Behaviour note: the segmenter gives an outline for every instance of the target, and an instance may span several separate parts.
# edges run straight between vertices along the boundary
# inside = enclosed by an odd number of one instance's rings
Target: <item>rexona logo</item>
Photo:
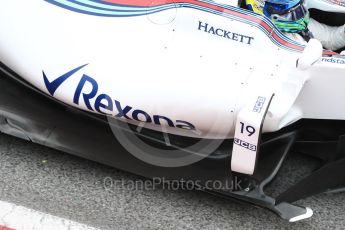
[[[79,105],[80,101],[83,101],[86,106],[88,110],[97,112],[101,114],[108,115],[118,118],[123,118],[129,120],[134,120],[139,122],[152,123],[158,125],[166,125],[172,127],[194,131],[196,131],[195,126],[189,122],[181,120],[173,120],[165,116],[159,115],[152,115],[142,110],[134,108],[132,106],[123,104],[119,101],[113,98],[109,95],[105,93],[98,93],[98,85],[97,81],[93,78],[85,74],[83,74],[75,90],[73,101],[74,104]],[[74,69],[58,77],[54,81],[49,81],[44,71],[42,71],[45,85],[49,93],[53,96],[57,89],[70,77],[75,73],[87,65],[85,64]],[[91,93],[89,88],[90,86],[86,87],[87,84],[92,86]],[[84,86],[87,90],[87,92],[84,91]]]

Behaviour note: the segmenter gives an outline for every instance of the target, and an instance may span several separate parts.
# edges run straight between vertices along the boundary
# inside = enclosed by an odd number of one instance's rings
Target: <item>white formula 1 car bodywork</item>
[[[1,3],[0,12],[0,58],[2,63],[36,88],[61,102],[85,111],[119,119],[136,126],[142,126],[147,129],[190,138],[221,140],[230,139],[234,141],[231,166],[233,171],[251,175],[254,173],[262,133],[276,132],[302,119],[345,120],[345,90],[345,56],[323,49],[317,41],[313,40],[306,47],[286,37],[265,17],[222,1],[167,0],[163,1],[87,0],[48,0],[44,1],[30,0],[23,1],[12,0]],[[329,11],[345,13],[344,2],[314,1],[307,3],[310,8],[326,7]]]
[[[121,117],[124,121],[136,124],[146,121],[145,127],[161,131],[163,127],[169,133],[200,138],[233,138],[235,129],[234,125],[238,113],[251,99],[267,91],[275,93],[262,131],[267,132],[276,131],[302,118],[341,119],[345,118],[339,108],[345,108],[345,101],[339,101],[335,104],[330,102],[343,95],[342,85],[345,68],[345,59],[341,56],[325,56],[309,68],[302,70],[296,69],[296,61],[301,57],[304,46],[289,39],[275,29],[268,19],[239,8],[207,2],[185,3],[171,2],[158,7],[149,7],[138,12],[136,6],[121,6],[85,1],[70,2],[66,1],[10,1],[2,3],[0,31],[7,36],[1,36],[0,46],[2,62],[18,73],[35,86],[61,101],[85,110]],[[53,83],[60,76],[73,70],[73,75],[56,84]],[[107,11],[98,13],[95,9],[99,5],[107,7]],[[126,106],[130,109],[123,115],[118,115]],[[70,10],[80,11],[84,10],[87,14],[76,13]],[[88,14],[98,14],[108,17],[95,17]],[[83,6],[81,2],[86,2],[90,7]]]

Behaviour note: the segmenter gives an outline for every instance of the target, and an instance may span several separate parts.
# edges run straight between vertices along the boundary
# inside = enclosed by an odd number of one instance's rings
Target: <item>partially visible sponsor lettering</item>
[[[323,59],[322,57],[322,62],[332,63],[336,64],[340,64],[345,65],[345,59],[343,58],[338,58],[328,57],[324,57]]]
[[[264,97],[259,96],[253,109],[253,112],[260,113],[263,107],[266,100],[266,98]]]
[[[234,142],[235,144],[247,149],[251,150],[252,151],[256,152],[257,148],[257,146],[249,143],[240,139],[236,138],[234,138]]]
[[[221,28],[217,28],[208,24],[209,23],[204,23],[200,21],[199,20],[198,29],[198,30],[221,37],[238,42],[245,44],[251,45],[254,38],[249,36],[237,33],[231,32],[227,30]]]

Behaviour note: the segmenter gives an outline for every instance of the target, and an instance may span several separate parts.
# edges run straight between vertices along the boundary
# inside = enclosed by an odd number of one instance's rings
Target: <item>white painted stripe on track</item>
[[[21,206],[16,205],[8,202],[0,201],[0,225],[17,230],[96,230],[98,229],[66,219],[58,217],[52,215],[37,211]]]

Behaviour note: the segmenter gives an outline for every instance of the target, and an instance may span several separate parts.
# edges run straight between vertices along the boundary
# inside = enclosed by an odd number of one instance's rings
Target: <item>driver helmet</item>
[[[267,1],[261,0],[246,0],[247,8],[259,14],[263,14],[272,20],[272,21],[281,31],[291,33],[297,33],[302,32],[306,30],[310,19],[308,10],[305,5],[304,0],[265,0]]]

